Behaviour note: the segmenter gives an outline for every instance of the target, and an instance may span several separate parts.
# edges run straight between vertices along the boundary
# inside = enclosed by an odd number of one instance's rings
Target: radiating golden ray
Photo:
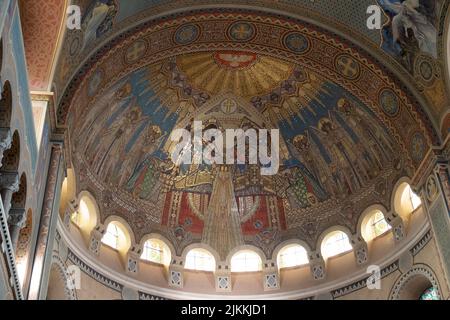
[[[206,52],[185,55],[177,57],[177,64],[182,72],[188,77],[189,82],[197,89],[208,92],[211,95],[215,95],[229,92],[241,97],[249,99],[252,97],[267,94],[279,85],[283,81],[289,78],[293,71],[294,65],[288,62],[266,56],[260,56],[256,58],[254,62],[241,68],[239,65],[239,58],[235,63],[238,67],[230,65],[226,66],[217,62],[215,58],[215,53]],[[247,53],[234,53],[238,57]],[[227,53],[231,57],[233,53]]]

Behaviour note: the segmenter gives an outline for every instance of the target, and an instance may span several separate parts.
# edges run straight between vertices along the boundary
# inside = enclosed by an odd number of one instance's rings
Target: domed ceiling
[[[102,221],[111,215],[122,216],[130,225],[138,242],[143,235],[157,231],[167,236],[179,252],[190,243],[202,242],[216,249],[223,259],[237,245],[254,244],[268,253],[282,240],[295,237],[304,240],[313,248],[320,233],[332,225],[343,225],[355,231],[359,216],[369,205],[377,203],[389,208],[391,191],[400,177],[414,175],[430,146],[438,141],[433,126],[418,103],[376,59],[343,39],[307,23],[261,12],[242,10],[205,10],[160,18],[126,32],[98,51],[81,69],[66,92],[58,110],[58,121],[69,128],[67,140],[70,150],[67,154],[77,173],[77,189],[90,191],[98,200]],[[280,130],[280,169],[274,176],[263,176],[256,165],[209,166],[205,165],[174,165],[170,158],[173,147],[169,134],[176,128],[191,128],[195,119],[219,128],[267,128]]]

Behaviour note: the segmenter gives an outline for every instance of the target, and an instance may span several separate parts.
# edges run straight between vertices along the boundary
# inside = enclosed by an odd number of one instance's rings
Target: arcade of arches
[[[251,6],[245,0],[133,0],[5,0],[0,2],[0,195],[0,299],[122,299],[126,300],[187,299],[388,299],[438,300],[450,298],[450,2],[442,0],[377,1],[383,20],[381,30],[367,29],[367,8],[374,0],[357,1],[255,0]],[[269,132],[270,153],[280,159],[275,173],[267,176],[262,172],[275,162],[250,161],[253,145],[240,157],[233,144],[231,154],[237,154],[239,164],[172,162],[172,153],[191,154],[187,147],[180,150],[171,133],[180,128],[198,142],[197,127],[202,146],[213,146],[219,138],[208,136],[209,129]],[[66,8],[70,3],[81,7],[80,29],[66,27]],[[209,152],[210,158],[230,152],[229,147]],[[206,154],[194,148],[194,158]]]

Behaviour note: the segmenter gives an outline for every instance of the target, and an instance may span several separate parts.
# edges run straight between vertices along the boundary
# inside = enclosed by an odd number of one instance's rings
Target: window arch
[[[421,295],[419,299],[420,300],[440,300],[439,293],[438,289],[436,287],[432,286],[424,291]]]
[[[1,172],[10,173],[17,173],[18,171],[20,159],[20,148],[21,150],[20,141],[20,137],[18,131],[15,131],[12,137],[11,147],[4,152],[2,161]],[[0,123],[3,119],[3,114],[0,110]]]
[[[170,248],[162,241],[158,239],[150,239],[144,242],[141,259],[152,262],[165,265],[169,265],[171,258]]]
[[[234,254],[231,260],[231,272],[254,272],[262,270],[262,261],[260,256],[256,253],[252,251],[248,250],[243,250]]]
[[[131,243],[130,237],[127,230],[119,221],[113,221],[108,224],[105,233],[102,238],[102,243],[106,245],[123,253],[126,253],[130,247]]]
[[[402,275],[395,283],[391,291],[390,300],[421,300],[425,298],[441,299],[441,294],[439,288],[439,284],[433,271],[429,266],[422,264],[418,264]]]
[[[73,168],[67,168],[67,173],[62,185],[61,190],[61,195],[60,206],[59,211],[62,219],[64,219],[64,216],[69,203],[75,199],[76,199],[76,180],[74,170]]]
[[[421,206],[421,200],[419,196],[413,192],[413,191],[410,185],[407,185],[404,190],[402,194],[402,198],[401,202],[403,206],[407,207],[411,212],[415,210]]]
[[[17,246],[16,255],[16,262],[19,279],[21,284],[23,285],[26,276],[28,263],[29,259],[30,250],[30,246],[33,228],[33,216],[32,209],[28,209],[25,227],[21,229]]]
[[[197,248],[189,251],[186,256],[185,263],[185,268],[188,269],[202,271],[215,271],[216,262],[214,257],[211,253],[204,249]]]
[[[321,252],[324,259],[338,255],[352,250],[352,246],[351,246],[349,238],[345,232],[341,231],[333,231],[326,236],[323,240],[321,246]]]
[[[77,210],[71,214],[71,221],[82,231],[88,234],[94,229],[98,222],[98,214],[97,207],[96,203],[94,199],[89,193],[83,192],[80,197],[80,198]]]
[[[386,220],[383,213],[379,210],[375,210],[368,215],[363,221],[361,227],[361,234],[365,241],[368,242],[382,235],[391,229],[391,227]]]
[[[27,179],[25,173],[23,173],[20,178],[19,183],[19,187],[17,191],[12,195],[11,200],[11,204],[9,212],[10,217],[16,217],[9,222],[9,228],[11,236],[11,240],[14,248],[17,253],[17,244],[19,240],[20,232],[24,225],[21,225],[25,222],[26,216],[26,208],[25,210],[27,199]]]
[[[3,63],[3,43],[1,38],[0,40],[0,72],[1,74]]]
[[[397,190],[395,194],[394,205],[395,209],[398,214],[404,218],[406,218],[413,212],[419,208],[422,204],[420,197],[412,190],[411,186],[407,183],[402,183]]]
[[[286,268],[304,265],[309,263],[308,256],[306,249],[300,245],[296,244],[292,244],[286,246],[282,248],[278,254],[277,259],[277,263],[280,268]]]
[[[9,81],[6,81],[2,89],[0,103],[0,130],[9,130],[11,125],[12,107],[12,90]]]

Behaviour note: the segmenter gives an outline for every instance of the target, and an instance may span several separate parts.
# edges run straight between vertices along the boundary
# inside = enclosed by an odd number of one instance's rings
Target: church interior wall
[[[397,47],[390,53],[383,46],[373,56],[365,51],[376,43],[386,44],[382,34],[370,40],[371,45],[344,53],[336,50],[336,67],[321,70],[329,76],[310,70],[299,76],[294,57],[306,56],[315,45],[311,34],[324,32],[324,44],[331,52],[351,39],[334,39],[327,28],[305,34],[289,31],[281,39],[276,58],[267,58],[259,48],[249,54],[240,52],[238,56],[249,60],[235,65],[226,59],[229,52],[215,52],[207,57],[184,48],[200,39],[207,22],[197,18],[204,14],[198,7],[198,16],[188,17],[196,23],[173,35],[173,44],[180,47],[180,57],[190,57],[185,61],[171,55],[141,66],[134,55],[147,54],[144,37],[132,44],[124,41],[133,52],[111,45],[111,52],[124,57],[113,67],[110,54],[96,62],[91,58],[80,71],[77,64],[94,52],[96,44],[115,37],[128,19],[118,15],[117,1],[98,3],[107,13],[99,31],[90,29],[83,40],[73,33],[66,35],[72,46],[57,48],[60,56],[51,69],[55,91],[48,100],[33,104],[18,5],[16,0],[0,0],[0,91],[10,87],[11,107],[10,133],[18,136],[17,172],[22,188],[13,193],[24,198],[23,209],[26,214],[16,249],[0,255],[0,299],[28,298],[41,232],[51,238],[40,257],[45,260],[37,286],[46,299],[115,300],[129,298],[227,298],[232,297],[306,299],[334,298],[339,300],[415,298],[428,285],[437,285],[441,299],[450,299],[450,281],[445,272],[450,264],[443,256],[425,204],[404,214],[397,209],[401,199],[393,195],[400,182],[407,181],[424,202],[431,199],[423,173],[437,163],[429,159],[438,148],[443,153],[436,156],[448,172],[449,151],[434,145],[443,142],[450,131],[449,95],[450,91],[450,9],[449,5],[439,59],[432,59],[437,53],[421,44],[411,55],[425,66],[420,75],[410,60],[405,66]],[[257,100],[232,99],[231,93],[194,90],[182,73],[199,74],[188,67],[200,57],[207,60],[213,70],[245,69],[255,63],[274,64],[283,85],[289,82],[299,90],[301,75],[310,91],[302,110],[290,110],[300,101],[291,101],[293,93],[285,93],[274,114],[268,102],[265,117],[277,119],[276,126],[293,129],[283,143],[286,171],[278,180],[263,179],[247,170],[233,181],[227,169],[204,171],[174,169],[161,154],[168,153],[170,144],[162,140],[181,118],[176,98],[183,94],[183,107],[194,115],[202,116],[214,109],[215,124],[229,121],[231,112],[257,113]],[[247,33],[250,48],[256,48],[261,26],[258,14],[270,19],[270,10],[263,13],[254,8],[256,13],[246,23],[231,21],[229,29],[216,31],[228,41],[241,43]],[[377,207],[392,229],[366,243],[361,232],[361,207],[367,203]],[[285,268],[278,266],[276,246],[288,238],[300,241],[306,252],[308,264]],[[224,189],[238,210],[227,206],[227,222],[233,223],[232,233],[217,224],[209,224],[213,210],[217,219],[223,213],[218,201],[206,209],[205,203],[212,199],[214,185]],[[146,240],[154,236],[169,247],[171,261],[158,264],[140,259]],[[260,272],[231,272],[231,257],[242,249],[249,250],[261,257]],[[321,243],[332,231],[343,231],[352,249],[328,258],[322,252]],[[189,270],[184,265],[191,249],[206,249],[216,262],[213,272]],[[52,193],[56,215],[41,220],[45,192],[55,179],[57,186],[65,176],[63,187]],[[72,220],[84,196],[92,198],[88,209],[92,215],[86,227],[78,227]],[[102,242],[110,223],[120,225],[124,231],[120,246],[115,249]],[[367,268],[376,265],[383,270],[379,290],[371,290],[366,286]],[[64,154],[53,176],[47,177],[53,143],[58,144]],[[380,75],[374,95],[358,81],[369,72]],[[68,279],[72,267],[80,271],[80,289],[69,288]],[[448,174],[441,191],[442,206],[437,209],[444,217],[450,198],[445,198],[445,185],[449,191]],[[98,122],[88,123],[100,109],[110,106],[116,110]],[[150,102],[158,100],[169,104],[156,106],[161,114],[146,114],[154,105],[140,99],[148,94]],[[289,92],[290,88],[279,87],[260,94],[261,102],[276,96],[276,90]],[[322,214],[330,213],[329,217],[306,224],[311,212]],[[217,283],[220,274],[229,276],[229,286],[221,291]],[[375,125],[366,132],[359,125],[368,118]],[[322,114],[320,119],[300,113],[307,109]],[[411,79],[420,79],[420,90],[412,91]],[[374,57],[391,56],[385,67]],[[291,125],[305,117],[305,129]],[[122,80],[121,67],[133,69]],[[333,201],[339,204],[345,213],[331,208]],[[79,82],[76,75],[84,72],[89,76]],[[17,282],[20,286],[22,298],[13,290]],[[341,141],[332,142],[332,134],[340,134]],[[352,203],[344,208],[343,198],[348,196]],[[263,82],[254,77],[254,87],[263,86]],[[166,67],[175,67],[173,80]],[[157,78],[150,74],[156,70],[164,70]],[[285,22],[297,27],[299,22],[292,19]],[[441,62],[445,75],[438,75],[439,67]],[[272,288],[267,280],[272,276],[275,280]],[[98,143],[99,136],[111,144]],[[181,81],[173,87],[164,83]],[[181,123],[189,128],[187,116]],[[11,263],[17,270],[11,277]],[[226,183],[217,183],[219,175]],[[346,85],[337,84],[344,77]],[[254,122],[263,123],[262,116]],[[78,138],[83,135],[90,143]],[[382,153],[391,148],[387,157]],[[379,152],[371,153],[376,146]]]

